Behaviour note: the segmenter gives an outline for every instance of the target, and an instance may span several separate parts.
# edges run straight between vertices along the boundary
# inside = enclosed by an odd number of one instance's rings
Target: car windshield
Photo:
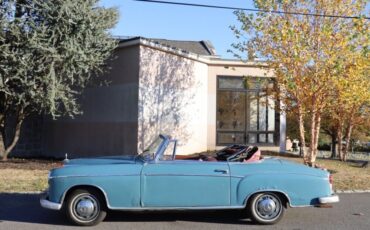
[[[145,161],[149,161],[154,159],[155,155],[159,149],[163,140],[164,139],[160,136],[156,139],[146,148],[144,150],[141,154],[138,155],[138,157]]]

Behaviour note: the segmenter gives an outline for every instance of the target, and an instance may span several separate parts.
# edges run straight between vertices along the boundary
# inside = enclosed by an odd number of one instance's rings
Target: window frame
[[[266,130],[262,131],[258,130],[260,126],[260,96],[257,97],[257,130],[250,130],[250,106],[249,93],[255,93],[257,96],[260,92],[264,91],[260,88],[234,88],[220,88],[220,79],[225,78],[238,78],[244,81],[245,76],[218,75],[217,75],[216,78],[216,125],[216,146],[221,146],[230,145],[236,143],[226,143],[220,142],[219,137],[219,133],[227,133],[244,134],[244,144],[262,146],[275,146],[279,145],[279,140],[280,136],[279,132],[280,122],[279,118],[280,116],[279,112],[274,108],[275,119],[274,123],[274,130],[269,132],[268,128],[269,124],[268,123],[268,111],[269,107],[267,102],[265,107],[266,111],[266,116],[265,120]],[[220,91],[229,92],[241,92],[245,93],[245,126],[243,131],[223,130],[218,129],[218,111],[219,93]],[[249,143],[249,134],[256,134],[256,143]],[[259,79],[263,78],[270,80],[274,83],[273,79],[272,77],[250,76],[252,78]],[[261,134],[265,134],[266,136],[265,142],[259,142],[260,137],[258,136]],[[273,143],[268,143],[268,135],[273,133]],[[279,101],[275,101],[275,108],[279,103]],[[268,101],[268,96],[264,96]]]

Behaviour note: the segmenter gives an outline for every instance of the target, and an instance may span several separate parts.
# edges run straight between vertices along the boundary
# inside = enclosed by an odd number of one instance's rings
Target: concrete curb
[[[356,193],[370,193],[370,190],[336,190],[335,193],[340,194]]]
[[[37,194],[41,194],[45,192],[43,191],[27,191],[25,192],[0,192],[0,195],[18,195],[16,194],[23,195],[28,195]]]

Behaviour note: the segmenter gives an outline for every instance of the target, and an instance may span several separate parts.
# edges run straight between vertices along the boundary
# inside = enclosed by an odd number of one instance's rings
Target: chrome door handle
[[[215,169],[214,172],[218,172],[224,174],[228,174],[228,170],[219,169]]]

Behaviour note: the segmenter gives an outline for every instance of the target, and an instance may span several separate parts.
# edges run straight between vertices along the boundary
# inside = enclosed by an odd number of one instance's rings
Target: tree
[[[108,30],[115,25],[118,15],[117,10],[112,8],[107,9],[97,5],[97,0],[86,0],[82,1],[64,0],[47,1],[39,0],[1,0],[0,5],[0,155],[5,161],[16,144],[19,138],[23,121],[31,114],[51,114],[54,118],[66,115],[73,117],[81,112],[77,102],[77,97],[91,80],[95,79],[103,69],[105,62],[116,46],[116,42],[111,36]]]
[[[304,152],[304,161],[311,165],[315,164],[322,115],[332,99],[336,80],[343,78],[343,71],[349,51],[358,52],[365,46],[363,45],[354,49],[353,42],[354,38],[363,38],[369,35],[357,25],[369,25],[363,18],[358,19],[312,16],[292,14],[273,14],[268,11],[276,11],[295,12],[304,14],[331,15],[361,15],[366,5],[366,0],[360,0],[356,1],[348,0],[255,0],[255,6],[265,11],[247,15],[242,11],[235,12],[242,25],[241,29],[232,27],[235,34],[241,41],[232,46],[237,50],[243,52],[254,51],[269,64],[269,68],[273,70],[276,77],[277,85],[275,96],[286,106],[282,108],[295,114],[298,120],[300,141],[305,147],[305,135],[306,129],[304,121],[309,120],[310,149],[308,153]]]
[[[370,81],[368,71],[365,71],[363,75],[356,71],[357,75],[350,76],[346,79],[344,79],[339,83],[339,87],[343,87],[339,92],[341,92],[337,95],[337,99],[342,102],[339,107],[341,107],[339,115],[337,119],[338,129],[338,137],[339,149],[338,147],[339,156],[342,161],[346,161],[350,144],[352,142],[351,138],[354,128],[359,125],[365,124],[369,118],[370,104]],[[365,69],[369,69],[369,59],[367,58],[364,63],[366,63]],[[342,152],[342,141],[343,137],[342,133],[344,133],[345,145]]]
[[[370,96],[370,74],[369,76],[370,64],[369,52],[370,40],[369,38],[370,30],[369,24],[363,23],[360,21],[354,24],[367,34],[366,36],[357,36],[352,37],[348,45],[349,49],[342,50],[342,54],[345,59],[340,68],[336,68],[335,74],[337,78],[333,86],[333,96],[330,100],[329,106],[326,109],[327,117],[326,115],[327,124],[324,130],[328,131],[328,128],[334,131],[333,135],[337,137],[338,147],[338,153],[341,160],[345,161],[347,156],[353,130],[356,126],[365,123],[369,116]],[[345,145],[343,149],[342,142],[345,137]]]

